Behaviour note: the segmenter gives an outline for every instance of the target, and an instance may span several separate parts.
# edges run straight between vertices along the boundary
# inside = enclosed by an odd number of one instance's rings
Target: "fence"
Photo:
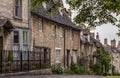
[[[50,66],[50,52],[41,52],[27,51],[0,51],[0,73],[9,73],[13,72],[12,73],[16,72],[25,71],[35,70],[49,68]]]

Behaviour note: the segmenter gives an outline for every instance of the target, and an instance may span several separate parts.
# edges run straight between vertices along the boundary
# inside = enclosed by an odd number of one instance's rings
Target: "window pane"
[[[42,23],[42,19],[40,17],[39,20],[39,31],[42,32],[43,27]]]
[[[56,63],[60,63],[60,50],[56,50]]]
[[[20,17],[21,17],[21,12],[22,14],[21,10],[22,12],[21,7],[22,7],[21,0],[16,0],[15,11],[15,16]]]
[[[23,43],[27,43],[27,31],[23,31]]]
[[[54,25],[52,25],[52,32],[53,36],[56,36],[56,26]]]
[[[19,43],[19,32],[18,31],[14,31],[14,41],[12,42],[16,43]]]
[[[62,26],[61,28],[61,37],[65,36],[64,35],[64,30]]]

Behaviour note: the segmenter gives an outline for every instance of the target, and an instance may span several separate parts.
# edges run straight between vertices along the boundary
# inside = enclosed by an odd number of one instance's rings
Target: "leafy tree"
[[[92,27],[99,26],[103,24],[109,23],[113,23],[112,24],[117,26],[120,27],[120,24],[115,24],[117,23],[115,22],[120,20],[115,17],[118,16],[120,13],[120,0],[66,0],[66,2],[70,7],[71,10],[77,11],[77,15],[75,16],[74,21],[75,23],[80,24],[82,22],[87,23],[88,25],[88,27]],[[54,5],[49,9],[50,12],[54,11],[58,11],[58,10],[60,7],[64,10],[62,11],[66,11],[63,5],[62,0],[34,0],[31,4],[30,6],[33,8],[34,7],[36,7],[40,5],[44,2],[46,3],[50,2]]]
[[[98,55],[99,55],[97,59],[97,63],[93,65],[93,70],[96,74],[100,74],[109,73],[109,70],[111,65],[110,64],[111,60],[111,56],[110,56],[109,52],[103,49],[98,49],[97,51]]]

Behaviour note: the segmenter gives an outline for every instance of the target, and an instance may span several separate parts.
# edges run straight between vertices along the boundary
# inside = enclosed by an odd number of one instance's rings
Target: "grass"
[[[120,78],[120,76],[107,76],[104,78]]]

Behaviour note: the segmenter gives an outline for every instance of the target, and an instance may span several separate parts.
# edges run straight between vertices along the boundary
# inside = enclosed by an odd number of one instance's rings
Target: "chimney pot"
[[[105,38],[104,41],[104,45],[107,46],[108,45],[107,40],[107,38]]]
[[[112,40],[111,41],[111,45],[112,47],[116,47],[116,40],[114,39]]]
[[[99,42],[100,41],[99,37],[99,33],[97,32],[96,38]]]

